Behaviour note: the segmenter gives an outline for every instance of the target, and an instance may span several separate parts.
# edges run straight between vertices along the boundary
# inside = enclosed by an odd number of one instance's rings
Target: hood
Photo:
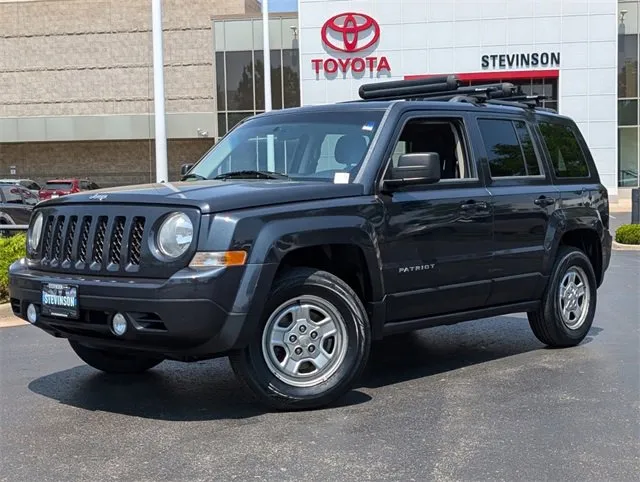
[[[88,191],[69,195],[50,201],[45,201],[42,205],[99,204],[155,204],[178,205],[197,207],[203,213],[221,212],[269,205],[357,196],[364,194],[363,186],[358,184],[335,184],[330,182],[312,181],[266,180],[208,180],[206,181],[196,181],[128,186]]]

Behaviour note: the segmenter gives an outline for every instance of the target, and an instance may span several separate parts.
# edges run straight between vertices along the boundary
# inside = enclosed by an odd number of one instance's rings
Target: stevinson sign
[[[377,21],[370,16],[362,13],[348,12],[333,16],[324,23],[321,30],[321,37],[324,48],[332,56],[325,58],[317,58],[311,59],[312,68],[318,76],[322,71],[329,76],[338,72],[346,73],[351,72],[355,74],[367,72],[372,72],[390,71],[390,67],[387,57],[371,55],[380,38],[380,27]]]
[[[532,67],[559,67],[560,63],[560,52],[532,52],[534,53],[486,54],[481,57],[481,64],[483,69],[508,69]]]

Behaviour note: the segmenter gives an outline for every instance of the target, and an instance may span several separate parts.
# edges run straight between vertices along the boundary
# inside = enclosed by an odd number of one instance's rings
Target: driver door
[[[491,281],[489,269],[492,257],[492,241],[493,219],[490,194],[485,187],[483,177],[470,148],[464,117],[417,115],[409,115],[403,119],[390,162],[396,162],[401,154],[413,152],[437,152],[441,160],[441,180],[435,184],[411,186],[380,196],[386,212],[380,234],[384,281],[387,294],[387,321],[392,322],[405,321],[484,307],[490,293]]]

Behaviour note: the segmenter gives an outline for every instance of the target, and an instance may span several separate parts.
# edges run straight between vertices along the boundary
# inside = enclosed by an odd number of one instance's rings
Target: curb
[[[12,327],[28,325],[28,323],[21,319],[13,315],[11,307],[9,303],[0,304],[0,328]]]
[[[621,251],[640,251],[640,245],[635,245],[623,244],[619,243],[614,240],[612,240],[612,245],[613,249]]]

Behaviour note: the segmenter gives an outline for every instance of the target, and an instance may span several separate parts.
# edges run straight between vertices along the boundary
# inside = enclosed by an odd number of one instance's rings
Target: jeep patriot
[[[185,166],[181,182],[122,187],[71,195],[39,204],[32,214],[27,239],[27,257],[10,266],[10,297],[14,313],[55,337],[67,338],[74,352],[91,367],[110,373],[142,373],[167,359],[188,362],[228,355],[235,372],[262,402],[277,409],[304,409],[328,405],[354,386],[366,363],[372,342],[388,335],[516,312],[526,312],[533,335],[550,348],[576,346],[586,337],[595,316],[597,293],[610,262],[609,202],[587,144],[573,120],[539,106],[541,96],[525,96],[509,83],[464,87],[453,75],[422,80],[381,82],[361,86],[359,101],[275,111],[253,117],[236,126],[193,166]]]

